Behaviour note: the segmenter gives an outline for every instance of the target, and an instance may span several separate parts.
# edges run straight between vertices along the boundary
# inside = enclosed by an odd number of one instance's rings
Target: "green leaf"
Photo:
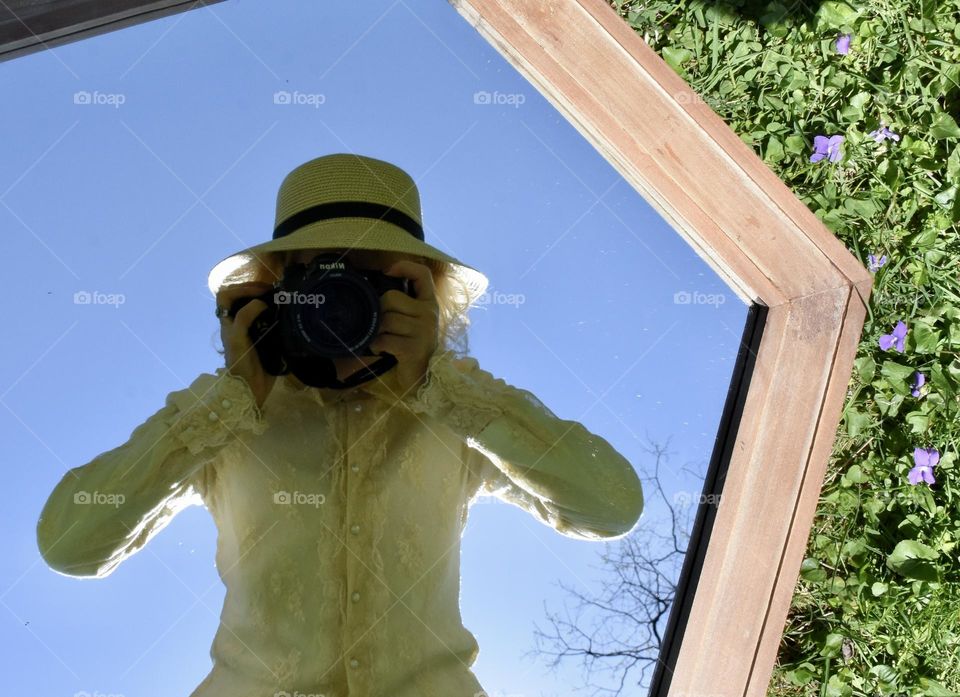
[[[775,137],[771,137],[768,141],[763,160],[773,163],[778,162],[784,159],[784,150],[780,141],[780,140]]]
[[[890,666],[883,664],[879,664],[871,667],[869,672],[877,677],[880,682],[888,684],[888,685],[896,683],[898,677],[896,671]]]
[[[838,674],[834,673],[830,677],[827,684],[826,691],[826,697],[851,697],[852,693],[852,687],[848,684],[846,684]]]
[[[956,138],[960,137],[960,128],[953,117],[944,111],[935,113],[931,124],[930,133],[935,137],[940,139],[947,138]]]
[[[851,23],[856,17],[858,12],[849,5],[843,2],[824,2],[821,6],[816,15],[821,25],[838,28]]]
[[[878,408],[882,416],[893,418],[897,415],[904,399],[904,394],[896,394],[889,398],[885,395],[878,393],[875,398]]]
[[[876,368],[876,364],[874,358],[868,355],[869,356],[864,356],[856,360],[854,365],[857,374],[863,383],[870,383],[873,379]]]
[[[933,198],[937,203],[945,208],[950,208],[956,197],[957,187],[956,185],[952,185],[942,191]],[[937,167],[939,170],[939,162]]]
[[[922,434],[926,432],[930,426],[930,415],[919,411],[912,411],[905,415],[905,420],[911,427],[911,433]]]
[[[819,673],[811,663],[805,662],[795,669],[785,673],[785,678],[794,685],[802,686],[807,684],[816,677]]]
[[[803,579],[813,582],[823,582],[827,577],[826,571],[822,569],[818,560],[813,558],[805,558],[802,563],[800,574]]]
[[[902,365],[890,360],[885,360],[882,365],[881,370],[881,375],[886,378],[890,382],[891,386],[902,383],[911,377],[915,371],[914,367]]]
[[[873,596],[878,597],[886,593],[888,589],[888,584],[881,582],[876,582],[872,584],[871,589]]]
[[[938,580],[937,567],[932,562],[938,558],[938,552],[927,545],[915,540],[901,540],[886,560],[887,567],[905,577],[919,580],[934,581]]]
[[[868,199],[861,199],[849,198],[844,201],[844,208],[857,214],[866,219],[871,218],[878,210],[875,201]]]
[[[820,656],[833,657],[839,656],[844,636],[837,633],[830,633],[825,637],[824,645],[820,652]]]
[[[955,393],[953,386],[944,374],[942,366],[938,363],[935,363],[929,372],[929,382],[935,389],[947,396],[953,396]]]
[[[866,414],[854,408],[850,408],[844,412],[844,420],[846,427],[848,436],[852,438],[856,437],[870,426],[871,422],[871,418]]]
[[[848,470],[842,475],[845,480],[852,483],[862,483],[868,480],[863,473],[862,468],[858,465],[854,464],[848,468]]]
[[[912,334],[916,353],[924,354],[937,352],[940,339],[940,333],[931,327],[929,323],[924,321],[919,321],[914,324]]]
[[[693,54],[689,49],[670,46],[665,46],[662,50],[662,56],[667,64],[676,72],[682,75],[683,71],[682,64],[692,58]]]
[[[792,154],[801,154],[807,151],[808,147],[804,138],[798,135],[790,135],[785,140],[785,150]]]
[[[941,231],[934,227],[930,227],[923,230],[914,236],[910,240],[911,245],[923,250],[932,248],[936,243]]]
[[[960,693],[954,692],[949,690],[939,683],[926,677],[919,677],[920,687],[924,689],[923,694],[927,697],[960,697]]]

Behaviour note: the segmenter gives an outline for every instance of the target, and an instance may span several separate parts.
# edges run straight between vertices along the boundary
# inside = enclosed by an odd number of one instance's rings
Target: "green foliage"
[[[623,17],[834,233],[867,266],[869,253],[888,260],[878,269],[838,435],[796,588],[770,695],[960,695],[960,477],[956,466],[960,397],[960,126],[960,0],[841,2],[638,0],[612,3]],[[940,455],[933,485],[907,481],[915,448],[935,448]],[[840,161],[811,163],[814,135],[843,135]],[[904,350],[881,350],[878,343],[901,320],[908,326]],[[883,125],[901,137],[877,142],[869,134]],[[834,46],[841,33],[851,35],[849,54],[839,54]],[[917,371],[927,378],[917,397],[912,394]]]

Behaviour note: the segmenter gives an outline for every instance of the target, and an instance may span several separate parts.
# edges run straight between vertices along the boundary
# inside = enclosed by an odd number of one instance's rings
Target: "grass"
[[[875,269],[875,284],[844,411],[769,690],[774,695],[923,695],[938,697],[960,694],[960,490],[957,464],[960,400],[960,195],[960,0],[946,2],[784,3],[678,1],[614,2],[610,4],[711,106],[866,266],[886,255],[885,263]],[[909,472],[917,466],[918,447],[937,454],[933,483],[910,483]],[[843,137],[838,160],[809,161],[818,135]],[[902,321],[907,329],[902,352],[895,345],[884,350],[879,341]],[[869,135],[883,124],[900,137],[879,142]],[[847,34],[852,38],[848,54],[837,52],[836,39]],[[918,372],[926,381],[914,396]]]

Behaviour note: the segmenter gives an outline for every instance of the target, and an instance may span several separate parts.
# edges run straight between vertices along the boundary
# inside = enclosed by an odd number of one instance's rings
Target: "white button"
[[[215,421],[219,418],[218,414],[214,411],[210,411],[208,415],[208,419],[211,421]]]
[[[356,603],[360,600],[360,596],[359,592],[353,592],[352,596],[351,597],[352,602]]]
[[[359,467],[357,464],[353,464],[351,465],[351,469],[354,473],[355,472],[359,471]]]
[[[221,403],[221,406],[225,408],[229,408],[231,405],[231,403],[229,399],[223,399]]]
[[[360,412],[362,409],[362,405],[360,404],[356,404],[358,405],[355,405],[354,409],[356,412]]]
[[[355,658],[350,660],[350,666],[355,669],[359,666],[359,661]]]
[[[351,526],[351,533],[355,535],[359,533],[361,527],[357,524],[355,524]]]

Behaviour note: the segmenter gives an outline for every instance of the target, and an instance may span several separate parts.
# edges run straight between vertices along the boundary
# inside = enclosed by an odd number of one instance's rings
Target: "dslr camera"
[[[249,336],[267,373],[278,376],[292,372],[299,377],[317,373],[317,364],[328,364],[327,369],[332,370],[332,358],[376,355],[368,347],[379,332],[381,323],[380,296],[393,288],[415,297],[410,279],[389,276],[379,271],[357,269],[344,260],[337,253],[319,255],[306,264],[291,264],[284,269],[284,276],[268,291],[258,296],[238,298],[232,303],[228,314],[232,319],[244,305],[257,298],[268,306],[255,319],[249,330]],[[391,358],[391,367],[397,360],[388,354],[380,354]]]

